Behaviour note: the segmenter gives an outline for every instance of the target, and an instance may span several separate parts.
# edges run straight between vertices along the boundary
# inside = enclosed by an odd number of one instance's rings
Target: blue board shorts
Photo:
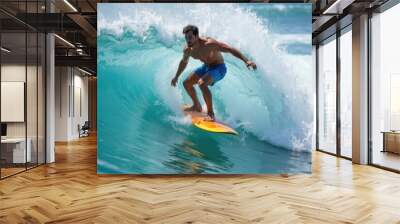
[[[196,69],[195,69],[194,73],[198,76],[197,77],[201,78],[206,74],[210,75],[212,77],[213,83],[210,85],[214,85],[217,82],[223,79],[227,71],[226,65],[223,63],[221,64],[214,65],[212,66],[208,66],[205,64]]]

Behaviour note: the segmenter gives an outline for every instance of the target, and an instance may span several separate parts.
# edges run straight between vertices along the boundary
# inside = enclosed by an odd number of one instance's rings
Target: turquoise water
[[[311,9],[309,4],[277,5],[243,4],[144,4],[99,4],[98,43],[98,173],[164,174],[201,173],[309,173],[311,161],[311,140],[313,124],[313,80],[311,68]],[[191,102],[182,85],[184,78],[201,63],[192,59],[180,79],[178,87],[172,89],[170,82],[176,71],[182,52],[184,41],[181,33],[182,27],[189,23],[199,26],[201,35],[207,35],[235,46],[257,63],[259,70],[249,72],[241,61],[229,55],[224,54],[228,70],[226,77],[212,88],[216,116],[233,127],[239,132],[238,136],[208,133],[191,125],[190,119],[180,112],[180,105]],[[296,21],[297,27],[290,29],[291,21]],[[202,98],[198,88],[198,96]]]

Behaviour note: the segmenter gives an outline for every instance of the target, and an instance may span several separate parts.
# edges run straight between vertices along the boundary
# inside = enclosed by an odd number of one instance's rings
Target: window
[[[318,149],[325,151],[332,153],[336,153],[336,41],[334,35],[331,39],[319,46],[318,51],[318,121]]]
[[[393,169],[400,170],[400,132],[391,132],[400,130],[400,65],[398,55],[400,51],[400,34],[398,31],[398,21],[400,21],[400,5],[397,5],[379,14],[375,14],[371,19],[372,49],[371,60],[372,58],[371,89],[371,117],[372,123],[371,127],[372,143],[372,153],[371,155],[373,164]]]
[[[30,28],[24,24],[5,14],[0,12],[0,17],[10,22],[0,24],[0,44],[1,50],[0,65],[1,99],[4,99],[0,106],[1,116],[2,137],[0,148],[0,178],[4,178],[11,175],[18,173],[45,163],[45,60],[46,56],[45,49],[45,35],[34,28]],[[44,5],[45,1],[36,1],[32,2],[18,2],[17,13],[42,13],[43,9],[39,6]],[[1,2],[0,6],[15,5],[15,2]]]
[[[340,38],[340,119],[341,123],[340,127],[341,143],[341,156],[352,158],[352,37],[351,26],[346,30],[342,31]]]

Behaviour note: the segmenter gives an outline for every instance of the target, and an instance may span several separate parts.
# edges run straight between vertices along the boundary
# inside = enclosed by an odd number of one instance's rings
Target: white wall
[[[1,110],[1,122],[25,122],[24,114],[25,90],[25,82],[7,82],[1,81],[1,108],[5,108]]]
[[[23,65],[17,64],[6,64],[1,66],[1,81],[18,81],[25,82],[26,68],[24,63]],[[9,122],[11,123],[7,123],[7,136],[10,137],[25,137],[25,123],[23,122]],[[5,110],[7,108],[1,108],[1,110]]]
[[[68,110],[69,106],[68,99],[69,101],[68,91],[70,80],[69,73],[69,69],[66,67],[56,67],[55,70],[55,141],[64,141],[68,140],[68,117],[69,115]]]
[[[67,141],[79,138],[78,128],[78,124],[83,125],[88,119],[88,77],[86,76],[76,68],[68,67],[56,67],[55,100],[55,118],[56,122],[55,141]],[[79,105],[81,105],[81,113],[79,112]]]
[[[1,66],[1,81],[4,82],[13,81],[24,82],[26,83],[25,77],[27,72],[28,77],[29,85],[33,85],[36,86],[36,80],[32,80],[31,75],[36,76],[36,66],[29,66],[25,67],[25,64],[21,65],[22,64],[5,64]],[[27,111],[27,119],[29,123],[28,126],[28,137],[30,137],[29,134],[33,132],[31,129],[36,130],[36,113],[32,113],[32,111],[36,111],[37,104],[36,103],[36,88],[27,88]],[[7,122],[7,137],[25,137],[25,122]],[[1,108],[1,110],[5,110],[8,108]],[[6,97],[5,95],[1,97]],[[34,122],[34,124],[31,123]],[[35,135],[36,137],[36,131]]]
[[[32,161],[36,163],[36,158],[39,158],[39,163],[44,163],[44,148],[45,142],[44,136],[45,132],[44,127],[45,123],[44,116],[44,91],[45,93],[44,84],[44,75],[42,72],[42,67],[22,64],[12,63],[14,64],[3,64],[1,67],[2,82],[26,82],[26,109],[25,104],[21,109],[23,114],[26,110],[27,120],[22,122],[5,122],[7,125],[7,138],[24,138],[26,134],[31,143],[30,147],[32,152]],[[11,108],[1,107],[2,112],[6,112],[16,113],[15,111],[6,111]],[[7,95],[2,95],[2,98],[7,98]],[[40,153],[38,157],[36,153]],[[25,80],[27,77],[27,83]]]

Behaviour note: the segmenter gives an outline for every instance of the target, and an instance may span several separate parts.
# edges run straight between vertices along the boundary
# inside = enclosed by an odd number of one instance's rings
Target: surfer
[[[194,111],[201,112],[202,108],[195,91],[194,85],[198,83],[207,107],[207,113],[209,120],[214,121],[215,119],[212,102],[212,95],[208,87],[223,79],[227,71],[227,69],[221,52],[227,52],[240,59],[244,62],[249,69],[251,68],[256,69],[257,67],[255,63],[248,59],[238,50],[226,44],[209,37],[199,37],[199,32],[197,27],[193,25],[187,25],[183,30],[187,44],[184,48],[183,53],[183,57],[180,62],[175,77],[171,80],[171,85],[175,87],[179,77],[186,67],[188,63],[189,57],[202,61],[203,65],[194,70],[183,83],[185,89],[193,101],[193,105],[185,109],[187,111]]]

